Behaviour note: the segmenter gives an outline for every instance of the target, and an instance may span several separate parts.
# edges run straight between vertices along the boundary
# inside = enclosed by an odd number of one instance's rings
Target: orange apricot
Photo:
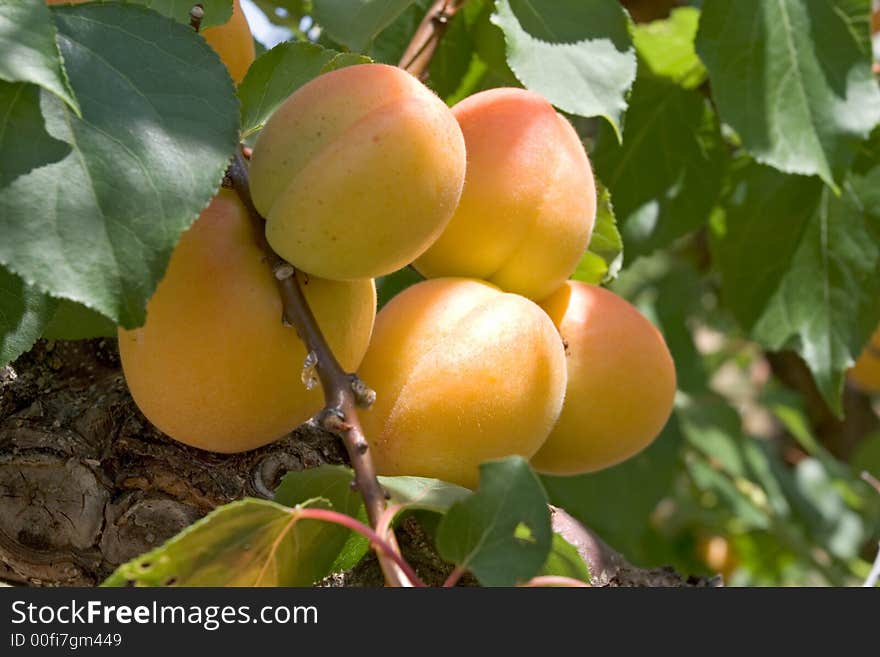
[[[146,324],[140,329],[118,331],[120,355],[126,382],[138,407],[155,426],[176,440],[198,448],[225,453],[240,452],[268,444],[301,424],[322,408],[323,398],[320,389],[307,390],[300,379],[307,350],[294,331],[281,325],[282,307],[276,285],[255,239],[255,231],[240,200],[232,191],[222,190],[192,227],[183,235],[173,253],[165,275],[148,304]],[[346,283],[300,276],[299,281],[324,335],[343,367],[354,372],[367,348],[375,314],[376,294],[372,279]]]

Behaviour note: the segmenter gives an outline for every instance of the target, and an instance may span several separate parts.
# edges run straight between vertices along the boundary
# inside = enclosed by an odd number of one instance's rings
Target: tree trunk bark
[[[193,449],[171,440],[148,423],[129,396],[121,371],[114,339],[40,343],[10,366],[0,368],[0,580],[19,584],[51,586],[90,586],[100,584],[117,566],[157,546],[217,506],[245,496],[268,497],[286,472],[346,462],[345,448],[337,438],[308,423],[272,445],[243,454],[223,455]],[[684,578],[668,568],[636,569],[575,520],[554,510],[554,527],[575,545],[592,567],[596,585],[713,586],[720,582],[715,578]],[[430,538],[410,520],[400,526],[398,536],[403,553],[429,584],[440,584],[450,569],[434,552]],[[382,576],[375,559],[368,557],[352,571],[327,578],[323,586],[381,586]]]

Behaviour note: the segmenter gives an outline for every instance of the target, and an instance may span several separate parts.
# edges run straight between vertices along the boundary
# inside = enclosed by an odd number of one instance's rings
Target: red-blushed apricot
[[[599,287],[573,281],[568,281],[541,304],[556,325],[566,345],[568,380],[565,403],[559,419],[550,436],[531,461],[538,471],[551,474],[568,475],[594,471],[619,463],[647,447],[659,434],[671,414],[676,388],[675,366],[662,335],[635,307],[614,293]]]
[[[566,379],[563,344],[552,322],[537,305],[523,297],[504,293],[486,282],[464,279],[436,279],[414,285],[393,298],[378,314],[373,338],[360,370],[363,380],[377,391],[374,407],[362,413],[361,418],[378,472],[387,475],[414,475],[437,478],[473,488],[478,484],[478,465],[483,461],[515,454],[528,458],[537,451],[549,433],[561,409]]]
[[[400,68],[378,64],[363,64],[344,68],[319,76],[293,93],[272,115],[256,141],[251,162],[251,186],[255,206],[267,219],[266,237],[279,254],[301,270],[331,279],[345,280],[385,275],[410,263],[432,243],[447,224],[459,199],[465,175],[465,148],[461,131],[450,110],[432,91]]]
[[[252,36],[249,25],[240,4],[240,0],[234,0],[232,16],[228,22],[222,25],[204,28],[201,33],[221,59],[226,66],[233,80],[237,83],[241,81],[255,57],[255,50]],[[48,5],[76,4],[93,1],[91,0],[46,0]]]
[[[870,342],[865,347],[852,368],[847,371],[847,380],[857,388],[868,394],[880,393],[880,328],[878,328],[872,336]]]
[[[307,351],[294,330],[282,326],[282,307],[278,290],[255,239],[255,231],[240,200],[233,192],[223,189],[176,246],[165,275],[148,304],[146,325],[136,330],[119,330],[119,348],[126,382],[138,407],[153,424],[176,440],[206,450],[229,453],[252,449],[269,443],[301,424],[323,407],[321,389],[306,390],[300,377]],[[376,295],[373,281],[337,282],[299,275],[306,298],[326,338],[343,367],[354,372],[367,349],[375,314]]]
[[[414,264],[427,277],[462,276],[484,279],[504,289],[538,300],[548,296],[572,274],[589,243],[596,212],[596,190],[590,163],[575,129],[541,95],[521,89],[499,88],[475,94],[452,107],[465,137],[468,161],[465,185],[457,211],[441,236]]]
[[[255,49],[252,34],[246,17],[241,7],[240,0],[234,0],[232,17],[226,24],[204,28],[201,32],[205,39],[218,55],[226,66],[233,80],[237,83],[241,82],[255,58]]]

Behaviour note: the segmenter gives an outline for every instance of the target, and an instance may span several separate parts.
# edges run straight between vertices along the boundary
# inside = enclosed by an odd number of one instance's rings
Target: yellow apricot
[[[180,442],[211,451],[227,453],[244,451],[268,444],[307,420],[323,406],[321,389],[306,390],[300,378],[307,351],[293,330],[282,326],[282,307],[276,285],[255,239],[256,233],[238,196],[223,189],[176,246],[165,275],[148,304],[146,325],[136,330],[119,329],[119,348],[126,382],[138,407],[155,426]],[[344,283],[299,276],[304,294],[341,365],[354,372],[367,349],[375,313],[376,296],[373,280]]]
[[[361,418],[378,472],[387,475],[414,475],[438,478],[472,488],[478,484],[478,465],[483,461],[515,454],[529,458],[542,445],[560,412],[566,382],[565,359],[561,340],[551,321],[536,304],[518,295],[508,294],[485,282],[466,279],[435,279],[411,286],[391,300],[378,314],[374,336],[359,372],[365,381],[377,391],[377,401]]]
[[[847,378],[849,382],[866,393],[872,394],[880,391],[880,328],[873,334],[869,343],[863,350],[852,368],[847,371]]]
[[[410,263],[436,239],[452,215],[462,190],[466,162],[463,136],[451,112],[438,97],[414,77],[399,68],[380,64],[365,64],[344,68],[319,76],[293,93],[272,115],[255,144],[251,164],[251,190],[256,207],[267,219],[266,237],[278,253],[301,270],[326,278],[345,280],[385,275]]]
[[[235,0],[233,6],[233,13],[231,18],[226,24],[206,28],[200,32],[209,44],[220,57],[237,85],[244,77],[255,58],[255,49],[253,39],[247,19],[240,5],[240,0]]]
[[[488,280],[505,290],[539,300],[551,294],[575,269],[588,244],[596,215],[596,190],[590,164],[579,137],[570,124],[541,95],[521,89],[500,88],[478,93],[452,107],[464,134],[468,157],[466,180],[459,206],[442,236],[414,264],[425,276],[465,276]]]
[[[574,281],[568,281],[541,304],[556,325],[566,345],[568,380],[565,403],[559,419],[548,439],[532,460],[532,465],[539,471],[551,474],[568,475],[594,471],[619,463],[647,447],[659,434],[671,413],[676,387],[675,366],[662,335],[634,306],[608,290]]]
[[[228,22],[222,25],[214,26],[203,29],[201,33],[226,66],[233,80],[237,83],[241,81],[255,58],[255,50],[252,35],[246,18],[240,4],[240,0],[234,0],[232,16]],[[47,5],[74,4],[89,2],[93,0],[46,0]]]

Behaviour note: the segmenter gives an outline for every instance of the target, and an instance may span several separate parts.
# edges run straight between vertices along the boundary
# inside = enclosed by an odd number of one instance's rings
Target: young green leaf
[[[709,70],[713,94],[723,120],[738,132],[746,149],[759,161],[787,173],[818,175],[837,191],[841,171],[851,163],[856,146],[880,120],[880,91],[871,71],[872,59],[869,27],[870,3],[839,0],[812,2],[804,0],[707,0],[703,5],[696,50]]]
[[[410,5],[416,0],[313,0],[313,16],[318,23],[337,42],[356,52],[365,52],[374,38]]]
[[[574,546],[559,534],[554,533],[552,537],[552,546],[546,561],[537,575],[546,576],[561,576],[579,580],[588,583],[592,582],[589,568]]]
[[[186,529],[160,547],[120,566],[102,585],[113,587],[132,585],[146,586],[307,586],[326,575],[341,545],[337,543],[338,526],[318,520],[297,518],[297,509],[286,507],[271,501],[247,498],[220,507]]]
[[[609,191],[601,182],[597,180],[597,212],[596,219],[588,250],[584,255],[571,278],[592,284],[607,283],[614,279],[619,272],[623,262],[623,241],[617,227],[616,218]]]
[[[285,99],[297,89],[319,75],[342,67],[370,62],[368,58],[324,48],[316,44],[304,42],[285,42],[276,46],[256,60],[251,66],[238,89],[241,105],[243,138],[261,130],[270,116]]]
[[[40,86],[59,97],[79,116],[80,112],[78,102],[67,78],[56,41],[56,30],[48,7],[43,0],[0,0],[0,80],[11,82],[29,82]]]
[[[665,78],[688,89],[696,88],[705,81],[708,74],[704,66],[698,57],[695,48],[695,40],[698,30],[700,11],[693,7],[678,7],[672,11],[669,18],[635,25],[633,33],[633,40],[640,60],[656,76]]]
[[[439,525],[436,538],[438,551],[443,558],[471,571],[484,586],[511,586],[528,580],[537,574],[546,561],[552,544],[552,533],[546,495],[538,478],[522,457],[511,457],[482,464],[480,468],[480,486],[476,492],[451,507]]]
[[[83,303],[128,328],[144,322],[146,303],[161,277],[180,234],[192,223],[216,191],[238,139],[239,112],[231,79],[216,54],[192,29],[137,5],[89,4],[53,8],[61,50],[72,85],[81,103],[82,120],[53,96],[42,91],[40,102],[48,135],[71,146],[66,157],[33,170],[0,187],[0,263],[52,295]]]
[[[77,340],[104,337],[116,337],[118,332],[115,324],[105,316],[78,303],[68,300],[60,300],[43,332],[42,337],[52,340]]]
[[[493,22],[503,30],[506,39],[508,64],[518,79],[527,88],[543,95],[555,106],[571,114],[588,117],[601,116],[608,120],[616,133],[620,133],[627,105],[626,96],[636,76],[636,56],[628,31],[628,18],[622,6],[615,0],[556,0],[552,2],[536,3],[531,0],[498,0]]]
[[[29,349],[40,336],[53,313],[57,301],[26,284],[19,278],[0,266],[0,366],[10,362]]]

